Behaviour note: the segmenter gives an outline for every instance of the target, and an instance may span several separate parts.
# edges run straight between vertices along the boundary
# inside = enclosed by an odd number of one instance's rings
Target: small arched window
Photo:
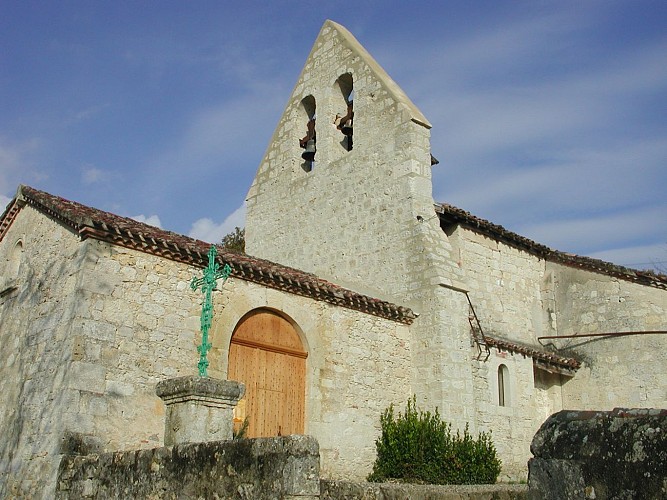
[[[309,171],[312,170],[316,152],[316,103],[315,99],[311,94],[301,101],[302,107],[302,118],[305,123],[306,135],[299,140],[299,145],[304,150],[301,156],[304,160],[306,164],[305,170]]]
[[[353,142],[354,94],[352,74],[347,73],[340,76],[336,82],[343,98],[340,107],[340,112],[336,115],[335,122],[337,129],[341,131],[344,136],[344,140],[340,143],[349,151],[353,149]]]
[[[502,364],[498,367],[497,379],[498,385],[498,400],[499,406],[509,406],[509,371],[506,365]]]
[[[0,279],[0,291],[3,295],[9,291],[15,289],[17,285],[17,278],[18,278],[21,265],[23,250],[23,242],[19,239],[9,253],[5,267],[4,275]]]
[[[8,266],[6,275],[10,278],[14,279],[18,277],[21,262],[22,258],[23,248],[23,242],[19,239],[14,246],[9,256]]]

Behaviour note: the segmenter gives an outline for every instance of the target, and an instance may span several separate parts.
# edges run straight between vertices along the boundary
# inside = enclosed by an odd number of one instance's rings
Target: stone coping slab
[[[159,382],[156,386],[156,394],[168,404],[173,401],[186,400],[192,397],[201,397],[214,399],[218,398],[228,400],[237,400],[244,396],[245,390],[244,384],[239,382],[212,378],[194,375],[164,380]]]

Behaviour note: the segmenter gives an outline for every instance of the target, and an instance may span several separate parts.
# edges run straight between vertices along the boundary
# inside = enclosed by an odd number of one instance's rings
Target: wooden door
[[[246,387],[246,393],[236,412],[236,427],[247,415],[249,422],[247,437],[267,437],[279,435],[304,434],[305,398],[305,365],[307,354],[303,347],[298,334],[290,322],[278,314],[268,310],[256,310],[245,316],[236,327],[231,340],[229,355],[228,379],[243,382]]]

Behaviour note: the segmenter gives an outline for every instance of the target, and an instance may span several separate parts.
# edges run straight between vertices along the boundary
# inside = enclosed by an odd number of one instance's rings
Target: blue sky
[[[667,1],[445,1],[269,2],[27,1],[5,0],[0,5],[0,203],[7,204],[20,182],[92,206],[153,223],[170,230],[215,242],[243,220],[243,203],[259,163],[311,47],[326,18],[346,25],[432,122],[432,153],[441,161],[434,169],[434,199],[455,205],[551,247],[635,267],[667,266]]]

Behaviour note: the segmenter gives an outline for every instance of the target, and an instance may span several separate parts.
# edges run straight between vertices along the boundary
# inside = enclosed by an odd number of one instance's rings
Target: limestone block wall
[[[155,394],[155,384],[162,379],[195,374],[197,370],[201,293],[189,290],[189,280],[200,271],[185,265],[100,242],[90,242],[88,262],[73,323],[72,387],[80,393],[76,413],[66,423],[68,430],[95,436],[106,451],[153,447],[162,444],[164,425],[164,405]],[[409,366],[410,348],[407,326],[347,309],[337,307],[232,278],[214,296],[214,315],[209,373],[211,377],[226,378],[229,341],[237,322],[252,309],[270,307],[294,321],[310,354],[307,362],[306,431],[321,440],[323,471],[337,478],[339,474],[359,476],[369,470],[374,458],[374,440],[378,432],[380,412],[392,402],[402,402],[410,392]]]
[[[519,342],[534,343],[539,335],[550,335],[545,311],[548,306],[543,301],[543,292],[545,276],[545,261],[539,259],[533,255],[460,226],[449,236],[454,248],[453,258],[462,271],[464,287],[468,292],[484,332]]]
[[[462,286],[466,289],[485,334],[537,346],[536,336],[551,334],[548,309],[552,305],[544,300],[544,290],[550,286],[545,276],[545,262],[530,254],[465,228],[459,226],[448,231],[454,261],[460,270]],[[474,420],[479,430],[493,430],[493,438],[503,462],[503,475],[514,480],[525,478],[530,442],[540,423],[552,413],[562,408],[561,378],[533,368],[533,360],[520,355],[492,350],[489,360],[476,360],[477,348],[468,350],[473,368],[474,394]],[[507,367],[508,400],[503,407],[499,405],[498,388],[498,369],[501,364]],[[470,328],[467,324],[464,329],[470,340]],[[467,301],[464,306],[467,314]]]
[[[163,379],[196,374],[197,351],[201,294],[189,290],[189,281],[197,271],[192,267],[129,249],[94,240],[86,240],[87,258],[81,272],[83,277],[79,285],[74,315],[69,334],[72,342],[70,388],[75,390],[76,397],[64,421],[68,430],[95,437],[104,451],[111,451],[159,446],[163,443],[164,420],[164,405],[155,394],[155,384]]]
[[[245,281],[230,279],[225,286],[225,292],[216,296],[216,311],[223,311],[214,318],[210,372],[212,376],[226,377],[228,347],[235,326],[248,311],[263,308],[269,308],[280,313],[293,323],[308,354],[306,362],[306,400],[305,433],[316,437],[320,444],[322,474],[326,477],[363,479],[370,472],[375,456],[375,440],[380,434],[379,418],[383,410],[392,403],[402,406],[411,394],[410,339],[408,326],[391,321],[270,289]]]
[[[528,344],[552,346],[566,353],[571,349],[584,363],[574,378],[551,375],[541,370],[533,370],[531,361],[520,356],[494,352],[488,363],[475,362],[475,401],[478,423],[494,429],[494,438],[505,463],[504,473],[512,475],[524,469],[530,437],[549,414],[562,408],[608,410],[620,406],[643,407],[666,407],[667,389],[661,375],[667,366],[665,351],[667,336],[657,335],[605,338],[562,339],[538,341],[538,337],[544,336],[638,330],[667,330],[667,292],[607,276],[548,262],[465,228],[458,227],[448,232],[453,256],[463,275],[462,281],[470,296],[485,333]],[[512,384],[510,392],[518,398],[510,401],[510,407],[502,408],[497,405],[497,367],[501,362],[507,366]],[[504,354],[507,359],[496,359]]]
[[[575,378],[564,385],[563,390],[565,408],[603,410],[610,410],[616,407],[667,407],[667,383],[663,376],[667,368],[667,335],[654,334],[619,337],[592,337],[576,339],[557,339],[549,341],[559,349],[572,349],[582,355],[584,364]],[[557,306],[557,335],[641,331],[667,330],[667,291],[639,285],[611,277],[550,264],[555,280],[554,300]]]
[[[0,264],[3,280],[0,301],[0,474],[0,498],[48,498],[44,488],[53,487],[67,413],[78,404],[77,392],[69,387],[72,365],[70,329],[74,318],[81,269],[87,253],[75,234],[26,206],[20,212],[0,244]]]

